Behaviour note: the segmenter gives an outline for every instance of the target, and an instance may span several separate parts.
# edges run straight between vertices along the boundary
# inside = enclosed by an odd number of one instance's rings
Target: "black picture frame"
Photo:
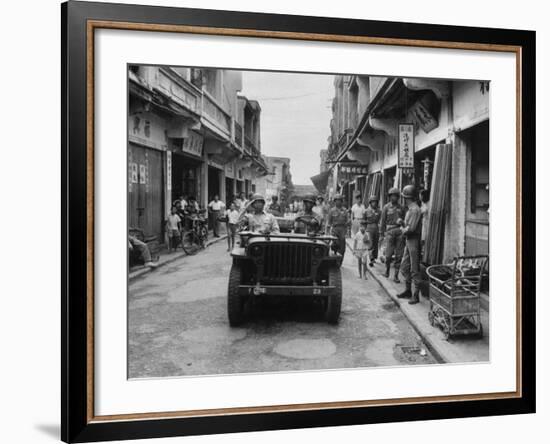
[[[62,96],[62,169],[62,289],[61,338],[62,342],[61,437],[64,442],[82,442],[300,428],[530,413],[535,412],[535,103],[535,32],[528,31],[374,21],[365,20],[252,13],[70,1],[61,5],[62,41]],[[398,42],[402,40],[440,42],[443,47],[453,42],[487,45],[510,45],[518,48],[521,59],[518,71],[521,81],[519,112],[520,126],[518,163],[521,167],[517,198],[521,208],[518,269],[521,280],[517,291],[523,294],[519,315],[520,379],[521,393],[513,397],[504,396],[494,399],[455,400],[406,404],[392,403],[385,405],[342,407],[303,410],[237,413],[228,415],[116,420],[96,420],[90,413],[91,405],[89,376],[93,369],[88,358],[90,339],[93,329],[88,296],[91,288],[89,240],[92,235],[90,200],[90,158],[87,149],[90,142],[87,80],[91,73],[88,63],[89,20],[147,24],[179,25],[267,32],[313,34],[319,36],[365,37]],[[527,113],[530,117],[521,119],[521,113]]]

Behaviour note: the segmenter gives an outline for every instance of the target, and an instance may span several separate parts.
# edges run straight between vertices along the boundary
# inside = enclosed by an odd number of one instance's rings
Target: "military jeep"
[[[339,321],[342,299],[341,256],[337,251],[337,237],[322,235],[308,229],[305,234],[286,233],[268,234],[246,231],[240,232],[240,244],[232,252],[232,265],[229,277],[228,290],[228,318],[231,326],[237,326],[245,321],[247,308],[259,298],[273,296],[306,297],[317,299],[323,304],[324,316],[328,323],[335,324]],[[308,216],[296,217],[296,221],[310,224]]]

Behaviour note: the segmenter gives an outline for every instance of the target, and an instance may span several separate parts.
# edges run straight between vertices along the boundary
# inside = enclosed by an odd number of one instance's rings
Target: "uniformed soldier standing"
[[[334,203],[334,207],[329,210],[327,218],[327,228],[330,229],[332,234],[338,238],[338,248],[336,251],[341,254],[343,259],[346,249],[346,235],[349,224],[349,213],[343,206],[343,197],[340,195],[335,195],[333,199]]]
[[[400,270],[405,279],[406,287],[405,291],[397,295],[398,298],[410,298],[409,304],[415,304],[419,302],[420,281],[419,258],[420,241],[422,230],[422,214],[420,208],[417,203],[417,195],[416,188],[412,185],[407,185],[403,190],[402,195],[405,199],[405,203],[408,209],[401,230],[406,240],[404,252]],[[411,283],[414,283],[414,293],[411,292]]]
[[[392,256],[394,255],[394,281],[398,283],[400,282],[398,275],[400,266],[403,247],[401,228],[399,222],[404,216],[404,210],[398,201],[400,193],[398,188],[391,188],[388,193],[390,201],[383,207],[380,218],[379,232],[380,238],[386,241],[385,260],[386,269],[384,276],[389,279]]]
[[[301,216],[309,216],[312,222],[308,226],[303,222],[299,221],[294,223],[294,232],[301,234],[311,233],[315,233],[319,231],[321,227],[322,218],[312,210],[315,204],[315,197],[312,195],[306,195],[303,199],[303,209],[297,213],[297,218]]]
[[[374,261],[377,259],[378,255],[379,229],[379,225],[381,214],[380,210],[378,207],[378,197],[372,194],[369,199],[369,205],[366,209],[364,215],[364,221],[366,225],[366,230],[369,234],[372,243],[370,251],[370,259],[369,266],[373,266]]]
[[[264,234],[276,234],[280,232],[279,226],[277,220],[272,214],[268,213],[264,210],[265,200],[263,196],[259,194],[254,194],[248,204],[248,208],[250,208],[250,212],[244,212],[241,216],[239,221],[241,226],[245,226],[249,231],[258,232]]]

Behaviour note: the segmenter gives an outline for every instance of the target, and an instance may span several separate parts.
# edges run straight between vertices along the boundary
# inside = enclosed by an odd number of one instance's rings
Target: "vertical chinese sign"
[[[414,167],[414,124],[409,123],[398,124],[398,167],[403,169],[406,171],[411,171]]]

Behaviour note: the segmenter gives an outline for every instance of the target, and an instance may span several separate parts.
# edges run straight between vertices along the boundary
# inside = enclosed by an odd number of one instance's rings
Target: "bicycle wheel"
[[[201,247],[199,239],[194,231],[190,231],[183,234],[182,240],[182,247],[187,255],[193,255],[197,253]]]
[[[206,227],[204,226],[203,226],[198,230],[200,230],[198,236],[200,240],[200,243],[202,248],[206,248],[206,242],[208,238],[208,231]]]
[[[204,225],[203,224],[200,228],[200,235],[203,239],[205,243],[206,242],[208,238],[208,230],[206,226]]]

